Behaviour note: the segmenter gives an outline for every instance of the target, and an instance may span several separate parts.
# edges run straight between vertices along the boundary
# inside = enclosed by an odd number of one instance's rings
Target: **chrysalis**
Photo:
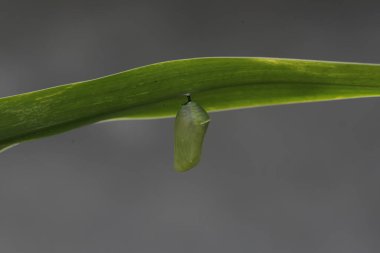
[[[196,103],[191,100],[190,94],[186,94],[188,101],[182,105],[176,116],[175,125],[175,136],[174,159],[174,169],[179,172],[184,172],[192,168],[197,165],[201,157],[202,145],[204,138],[210,119],[210,117],[204,109]]]

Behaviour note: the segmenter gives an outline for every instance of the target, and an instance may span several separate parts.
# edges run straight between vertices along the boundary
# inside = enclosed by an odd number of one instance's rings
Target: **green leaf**
[[[89,124],[101,121],[111,120],[173,117],[183,102],[183,93],[191,93],[194,100],[203,106],[208,112],[260,106],[376,96],[380,96],[380,65],[296,60],[264,58],[250,58],[202,58],[171,61],[151,65],[92,80],[70,84],[4,98],[0,98],[0,149],[25,141],[56,134]]]

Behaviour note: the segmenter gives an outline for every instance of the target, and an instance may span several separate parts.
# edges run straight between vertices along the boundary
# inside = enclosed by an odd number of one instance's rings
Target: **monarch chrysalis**
[[[175,125],[175,135],[174,158],[174,167],[177,172],[185,172],[198,164],[201,156],[202,146],[204,138],[210,119],[210,117],[204,109],[192,100],[190,94],[186,94],[188,101],[182,105],[176,116]]]

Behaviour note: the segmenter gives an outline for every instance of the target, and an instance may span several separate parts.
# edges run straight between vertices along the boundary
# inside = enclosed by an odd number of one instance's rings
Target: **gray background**
[[[172,171],[173,135],[173,119],[121,122],[92,125],[60,135],[20,145],[0,156],[0,253],[155,252],[220,252],[363,253],[380,251],[380,169],[380,99],[373,98],[298,105],[278,106],[212,114],[212,120],[206,140],[201,164],[189,173],[179,174]],[[0,0],[0,96],[6,96],[71,82],[89,79],[139,66],[166,60],[206,56],[261,56],[380,63],[380,1],[287,1],[281,0],[247,1],[30,1]]]

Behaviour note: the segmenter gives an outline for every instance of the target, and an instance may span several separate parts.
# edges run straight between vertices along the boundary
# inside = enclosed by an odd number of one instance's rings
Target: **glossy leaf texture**
[[[239,57],[216,57],[214,58],[199,58],[169,61],[146,66],[92,80],[74,83],[0,99],[0,149],[25,141],[52,135],[100,121],[131,119],[151,119],[175,116],[179,107],[183,102],[183,93],[191,93],[202,106],[209,112],[261,106],[365,97],[380,96],[380,65],[283,59]]]

